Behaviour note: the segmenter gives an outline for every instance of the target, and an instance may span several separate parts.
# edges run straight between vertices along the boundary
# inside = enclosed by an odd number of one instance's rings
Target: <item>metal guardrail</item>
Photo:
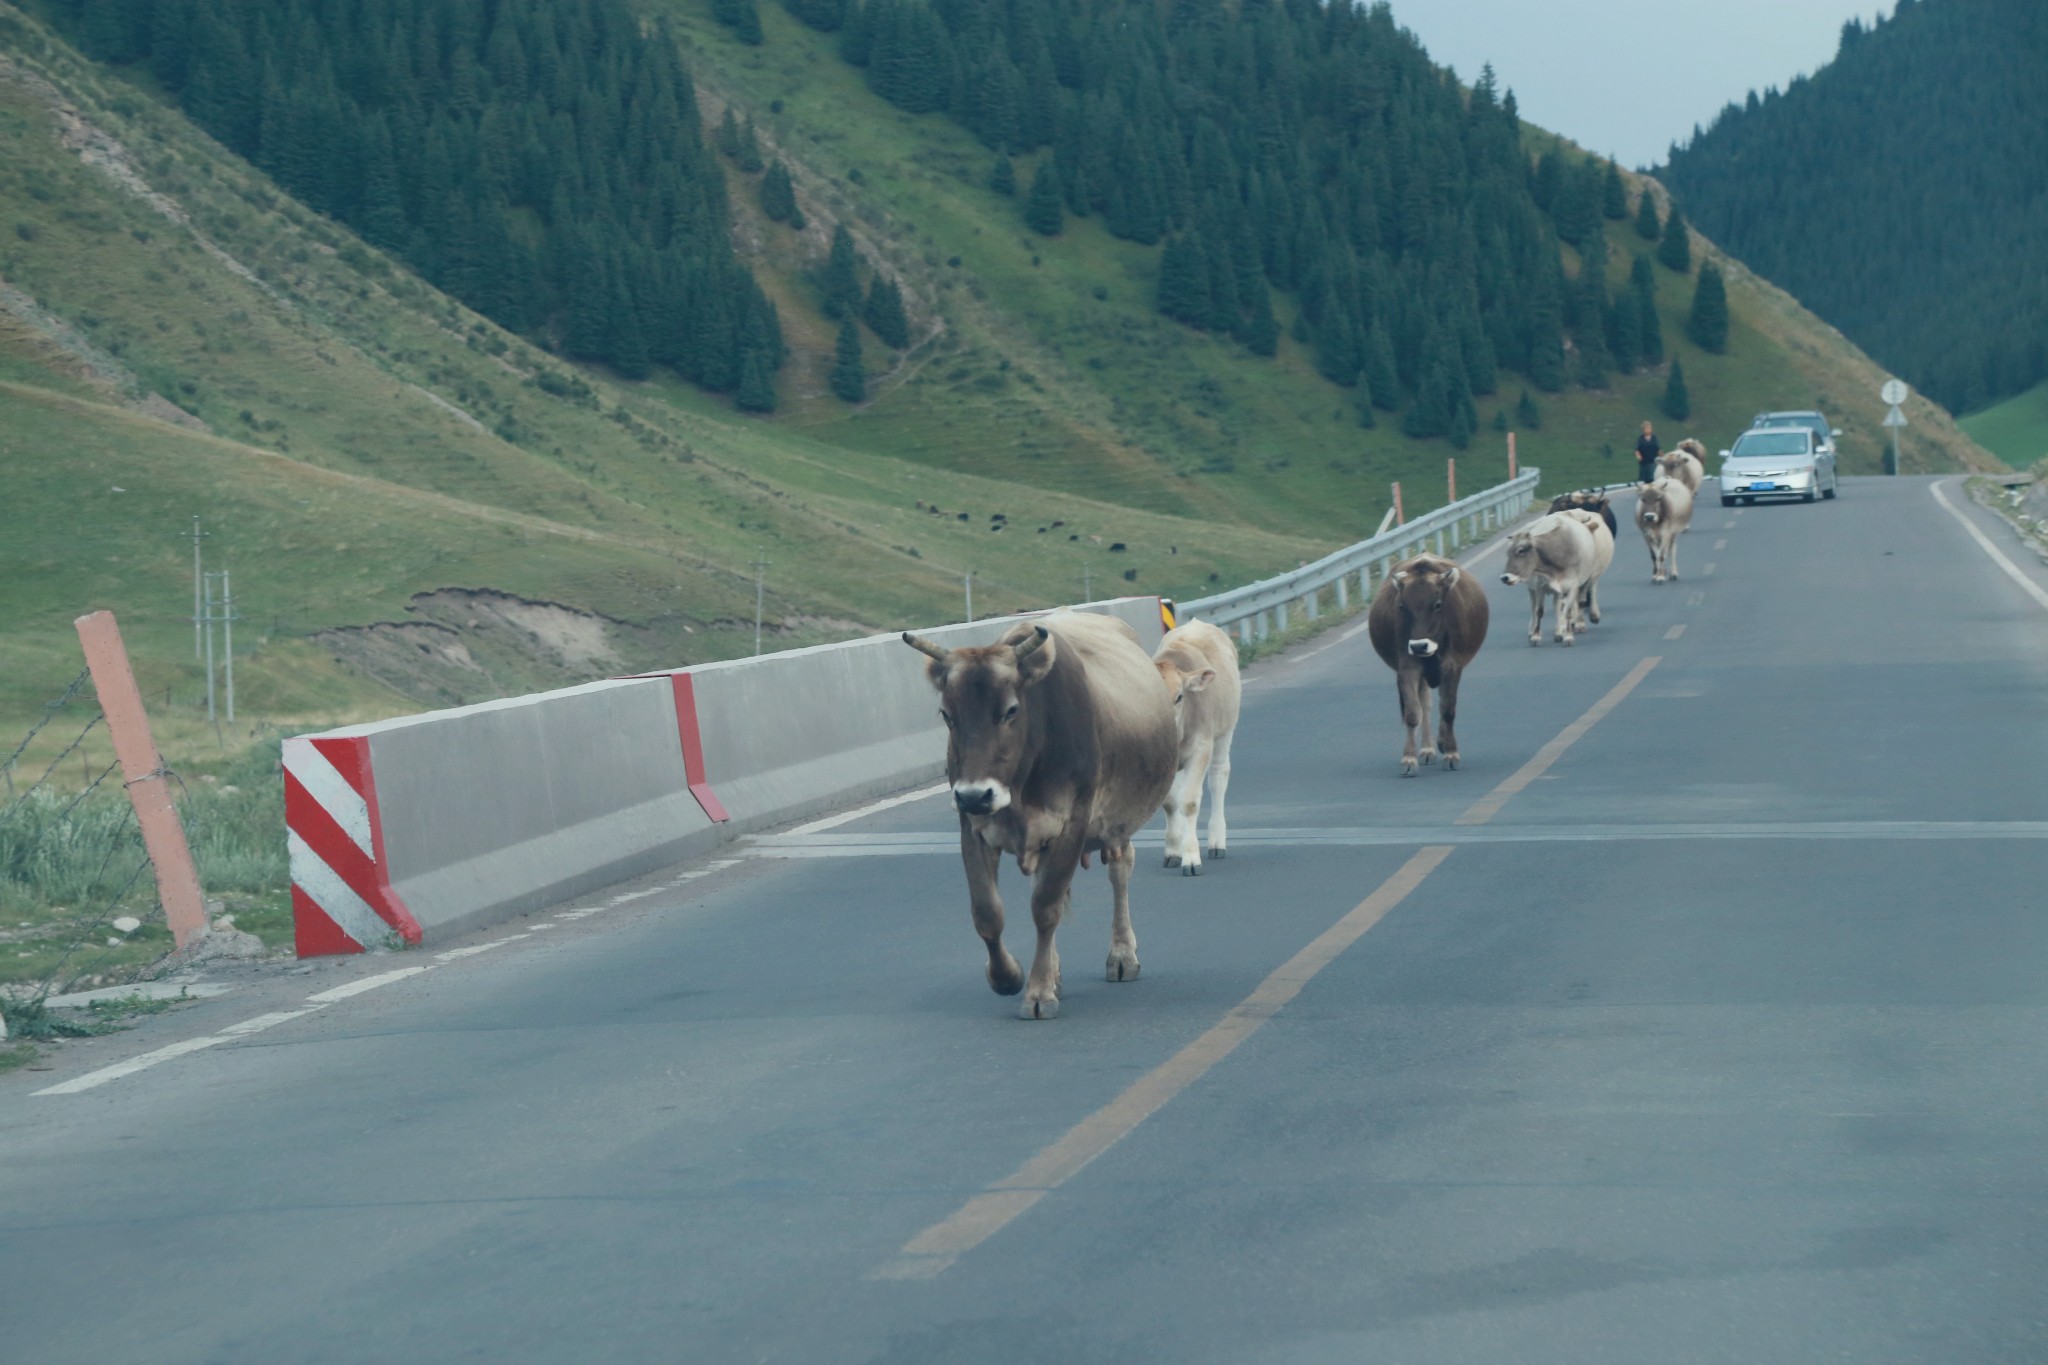
[[[1235,627],[1241,640],[1250,641],[1288,628],[1290,609],[1297,606],[1311,619],[1320,614],[1324,589],[1334,589],[1336,609],[1347,609],[1354,580],[1362,599],[1367,599],[1396,563],[1426,550],[1445,555],[1500,528],[1523,513],[1533,501],[1541,471],[1531,467],[1511,481],[1450,504],[1287,573],[1218,594],[1177,603],[1178,619],[1201,619],[1221,627]]]

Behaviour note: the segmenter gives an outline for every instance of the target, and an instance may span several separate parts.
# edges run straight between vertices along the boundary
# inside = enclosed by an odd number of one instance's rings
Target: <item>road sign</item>
[[[1908,386],[1902,381],[1891,377],[1885,381],[1880,390],[1880,398],[1886,403],[1892,406],[1895,413],[1898,406],[1905,401],[1909,393]]]
[[[1891,407],[1886,417],[1883,421],[1882,426],[1888,428],[1900,428],[1908,425],[1907,420],[1897,405]]]

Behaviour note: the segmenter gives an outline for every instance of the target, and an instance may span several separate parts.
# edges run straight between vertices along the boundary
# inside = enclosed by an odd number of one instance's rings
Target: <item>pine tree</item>
[[[1522,428],[1528,430],[1540,430],[1542,425],[1542,416],[1540,408],[1527,389],[1522,389],[1516,408],[1516,422]]]
[[[1605,167],[1603,190],[1603,216],[1609,220],[1620,221],[1627,218],[1627,197],[1625,183],[1615,162],[1609,159]]]
[[[1666,219],[1657,255],[1658,262],[1679,273],[1689,273],[1691,266],[1689,232],[1683,215],[1674,205]]]
[[[755,0],[733,0],[736,16],[733,25],[734,36],[744,44],[757,46],[762,44],[764,37]]]
[[[1725,288],[1720,270],[1710,261],[1701,266],[1693,301],[1686,325],[1687,336],[1703,349],[1718,354],[1726,351],[1729,329],[1729,314]]]
[[[1680,361],[1675,355],[1671,361],[1669,377],[1661,401],[1661,408],[1665,415],[1676,421],[1684,421],[1690,417],[1690,401]]]
[[[1662,229],[1654,197],[1646,183],[1641,193],[1635,223],[1635,229],[1639,237],[1649,241],[1657,241],[1661,235]]]
[[[1391,343],[1384,328],[1376,320],[1367,338],[1364,360],[1364,381],[1368,390],[1371,405],[1385,411],[1396,411],[1400,402],[1400,388]]]
[[[735,400],[736,406],[744,411],[765,413],[774,411],[777,403],[772,377],[773,371],[762,352],[750,349],[742,354],[739,369],[739,380]]]
[[[1474,431],[1472,415],[1467,404],[1460,404],[1452,412],[1448,427],[1448,439],[1454,448],[1462,450],[1469,447]]]
[[[1155,304],[1159,312],[1178,321],[1199,325],[1207,316],[1210,306],[1205,268],[1199,251],[1192,238],[1181,235],[1170,238],[1161,252]]]
[[[861,296],[858,275],[858,256],[851,234],[842,222],[835,229],[827,261],[819,277],[822,299],[822,309],[828,318],[837,319],[851,315],[859,303]]]
[[[740,134],[739,125],[732,108],[729,104],[724,111],[714,137],[715,144],[720,152],[737,161],[740,154]]]
[[[1014,197],[1016,190],[1014,164],[1008,155],[997,156],[991,168],[987,182],[988,187],[991,191],[1006,197]]]
[[[1063,227],[1064,213],[1061,190],[1051,160],[1040,163],[1034,175],[1023,211],[1024,221],[1029,228],[1038,234],[1049,237],[1059,235]]]
[[[841,321],[836,343],[835,362],[829,378],[829,386],[836,397],[849,404],[863,402],[866,396],[866,379],[858,327],[850,316]]]
[[[1649,259],[1645,254],[1637,253],[1632,269],[1630,285],[1626,300],[1635,309],[1639,356],[1642,363],[1654,366],[1662,363],[1665,353],[1660,320],[1655,304],[1655,275]]]
[[[788,222],[799,230],[805,225],[794,195],[793,184],[784,164],[778,159],[768,165],[759,188],[759,203],[764,216],[775,222]]]
[[[755,126],[749,114],[741,124],[738,141],[738,148],[735,159],[738,167],[743,173],[752,174],[761,172],[765,164],[759,145]],[[751,13],[753,0],[747,0]]]
[[[862,316],[869,328],[888,346],[899,351],[908,347],[909,327],[899,286],[878,273],[871,282]]]
[[[1265,285],[1261,281],[1254,296],[1244,335],[1244,344],[1253,355],[1270,358],[1276,354],[1279,329]]]

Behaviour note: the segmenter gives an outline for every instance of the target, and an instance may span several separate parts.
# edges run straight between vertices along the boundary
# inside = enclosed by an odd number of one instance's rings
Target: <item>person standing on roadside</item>
[[[1645,484],[1652,482],[1656,477],[1661,449],[1651,421],[1642,422],[1641,435],[1635,447],[1639,465],[1639,482]]]

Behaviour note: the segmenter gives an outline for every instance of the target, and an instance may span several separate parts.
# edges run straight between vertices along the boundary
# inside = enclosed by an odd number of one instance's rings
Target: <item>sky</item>
[[[1467,84],[1489,60],[1503,89],[1513,89],[1523,118],[1633,169],[1663,161],[1671,143],[1688,140],[1694,125],[1707,126],[1724,105],[1823,65],[1833,57],[1844,21],[1891,11],[1881,0],[1390,0],[1395,21],[1415,33],[1437,63],[1450,65]]]

